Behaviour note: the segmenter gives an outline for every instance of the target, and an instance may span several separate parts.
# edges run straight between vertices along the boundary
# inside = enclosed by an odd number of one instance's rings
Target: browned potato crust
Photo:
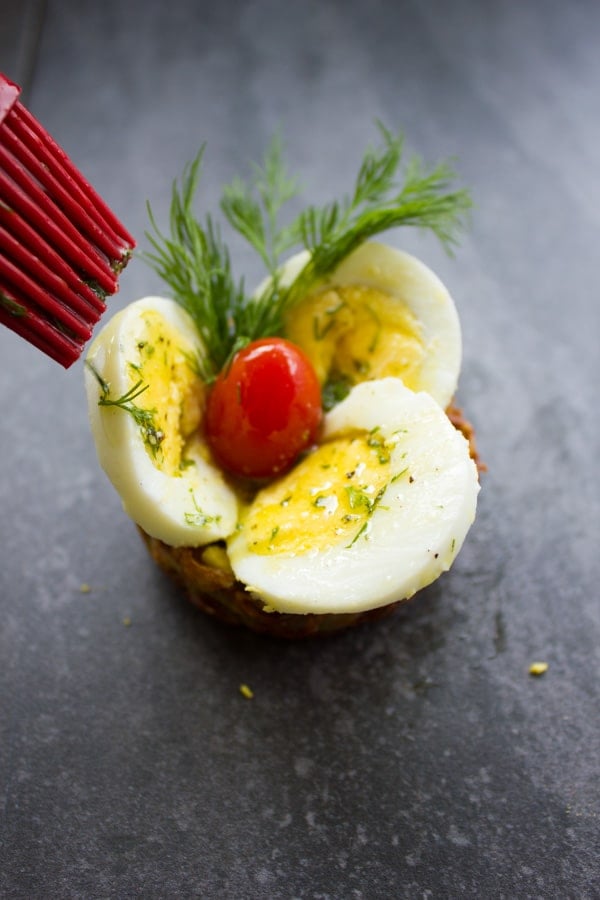
[[[139,530],[151,555],[160,568],[180,586],[191,603],[210,615],[232,625],[243,625],[257,632],[285,638],[299,638],[334,632],[370,620],[377,619],[391,612],[394,605],[364,612],[348,614],[287,614],[265,611],[261,603],[245,590],[244,585],[228,573],[205,564],[202,559],[203,548],[171,547]]]

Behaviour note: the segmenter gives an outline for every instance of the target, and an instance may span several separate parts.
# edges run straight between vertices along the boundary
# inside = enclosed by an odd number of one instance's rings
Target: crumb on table
[[[530,664],[529,669],[529,674],[533,676],[540,676],[546,673],[548,669],[549,665],[546,661],[535,661]]]

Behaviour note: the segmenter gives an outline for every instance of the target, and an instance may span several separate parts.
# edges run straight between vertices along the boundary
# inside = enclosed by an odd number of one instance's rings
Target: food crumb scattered
[[[87,594],[91,592],[91,587],[90,585],[86,583],[82,583],[80,586],[80,592],[83,594]]]
[[[247,684],[241,684],[239,689],[241,694],[247,699],[251,699],[255,696],[252,690]]]
[[[132,622],[131,617],[127,616],[123,618],[122,623],[123,625],[127,627],[131,626]]]
[[[541,661],[536,661],[531,663],[529,667],[529,674],[533,676],[540,676],[546,673],[549,666],[547,662]]]

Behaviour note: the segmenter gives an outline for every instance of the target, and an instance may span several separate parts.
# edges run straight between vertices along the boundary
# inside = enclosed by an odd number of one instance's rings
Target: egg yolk
[[[396,440],[386,440],[376,429],[369,433],[335,439],[320,446],[298,463],[290,473],[260,491],[247,511],[243,524],[250,550],[256,554],[282,553],[303,554],[344,543],[349,546],[365,532],[370,517],[379,503],[388,484],[396,477],[391,470],[391,449]]]
[[[313,363],[322,384],[332,377],[343,379],[350,384],[387,376],[400,377],[407,387],[417,391],[425,350],[421,327],[418,319],[401,299],[365,285],[345,285],[320,290],[295,305],[286,322],[286,336],[301,347]]]
[[[196,430],[202,418],[203,384],[192,368],[190,354],[183,349],[180,333],[170,326],[158,312],[148,311],[141,318],[136,345],[136,358],[128,361],[132,386],[140,381],[145,389],[134,402],[146,414],[141,423],[145,446],[155,465],[168,475],[175,475],[180,471],[183,460],[186,438]]]

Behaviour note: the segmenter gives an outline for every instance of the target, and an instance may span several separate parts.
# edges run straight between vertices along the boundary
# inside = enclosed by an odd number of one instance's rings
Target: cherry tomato
[[[322,418],[322,410],[320,386],[311,362],[299,348],[285,339],[274,337],[256,340],[237,353],[231,362],[217,378],[208,396],[205,421],[207,439],[217,460],[223,468],[237,475],[260,479],[274,476],[289,469],[300,453],[315,441]]]

